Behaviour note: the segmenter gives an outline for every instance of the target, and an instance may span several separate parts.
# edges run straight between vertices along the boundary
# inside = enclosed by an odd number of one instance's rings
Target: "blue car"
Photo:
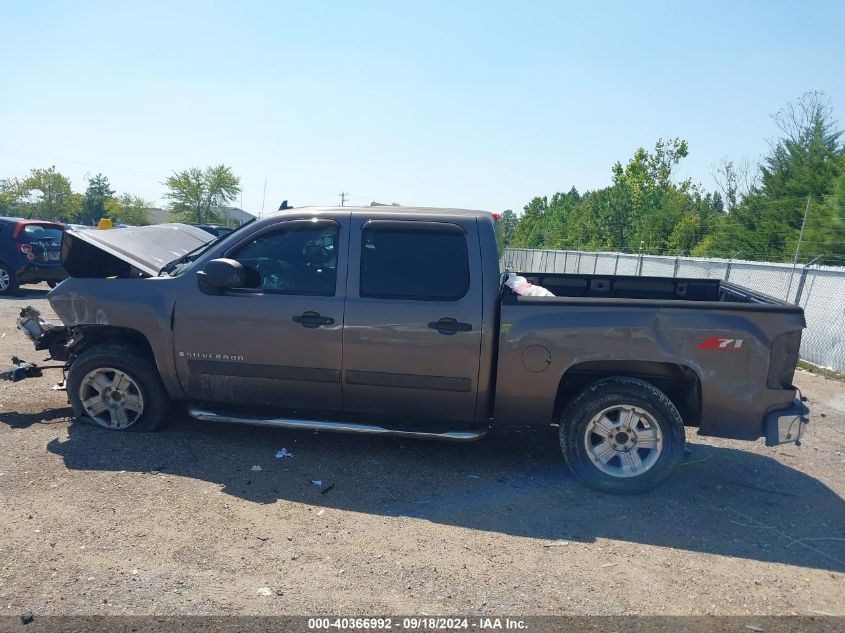
[[[68,276],[60,263],[62,238],[64,233],[62,225],[45,221],[1,217],[0,222],[0,295],[16,295],[20,284],[48,282],[52,288]]]

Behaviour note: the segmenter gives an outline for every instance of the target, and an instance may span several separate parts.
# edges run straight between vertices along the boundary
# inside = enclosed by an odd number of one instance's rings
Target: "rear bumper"
[[[58,282],[62,281],[68,277],[67,273],[61,265],[51,266],[41,266],[36,264],[26,266],[15,274],[19,283],[29,283],[45,281],[53,281]]]
[[[770,412],[765,416],[764,423],[766,446],[774,446],[789,443],[800,445],[800,439],[807,424],[809,409],[800,400],[796,399],[788,407]]]

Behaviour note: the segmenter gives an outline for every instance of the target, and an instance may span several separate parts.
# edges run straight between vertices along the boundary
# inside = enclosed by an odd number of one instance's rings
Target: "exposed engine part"
[[[18,328],[26,334],[36,345],[46,333],[58,326],[48,321],[42,317],[40,311],[31,306],[22,309],[16,323]]]
[[[52,359],[62,361],[68,360],[68,348],[73,338],[73,332],[64,325],[57,325],[43,318],[39,310],[31,306],[22,309],[16,323],[18,329],[25,333],[28,338],[33,341],[36,350],[48,350]]]

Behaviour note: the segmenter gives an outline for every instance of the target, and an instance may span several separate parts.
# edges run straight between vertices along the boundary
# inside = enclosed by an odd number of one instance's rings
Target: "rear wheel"
[[[117,344],[101,344],[86,350],[73,361],[68,374],[67,391],[76,417],[110,430],[156,431],[164,425],[170,404],[169,399],[153,362],[133,347]]]
[[[18,283],[14,271],[4,262],[0,261],[0,295],[7,296],[16,294],[18,291]]]
[[[566,407],[561,420],[560,438],[562,450],[570,468],[577,478],[592,488],[615,493],[635,493],[650,490],[666,478],[682,459],[685,441],[683,421],[675,406],[664,393],[648,382],[636,378],[614,377],[601,380],[587,387]]]

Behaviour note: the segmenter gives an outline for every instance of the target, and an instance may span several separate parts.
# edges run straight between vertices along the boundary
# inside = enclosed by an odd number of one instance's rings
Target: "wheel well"
[[[130,345],[136,348],[151,360],[155,359],[152,349],[146,337],[140,332],[134,329],[114,326],[96,325],[87,325],[74,328],[81,336],[78,343],[74,344],[71,352],[76,356],[93,346],[103,344],[119,344]]]
[[[574,365],[566,370],[560,381],[554,407],[553,419],[558,420],[568,402],[590,384],[606,377],[623,376],[639,378],[652,384],[666,394],[677,408],[686,426],[698,427],[700,421],[701,409],[701,384],[698,375],[692,368],[678,364],[647,361],[592,361]]]

